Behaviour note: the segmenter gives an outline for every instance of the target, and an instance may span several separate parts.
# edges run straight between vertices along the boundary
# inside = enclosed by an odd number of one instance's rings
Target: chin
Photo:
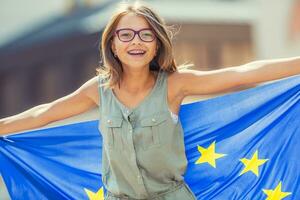
[[[151,63],[145,62],[129,62],[131,63],[126,63],[127,66],[131,66],[131,68],[137,69],[140,68],[144,68],[142,67],[147,66]]]
[[[131,68],[137,69],[141,69],[145,67],[147,64],[143,64],[137,65],[131,64],[133,65],[128,65],[132,67]]]

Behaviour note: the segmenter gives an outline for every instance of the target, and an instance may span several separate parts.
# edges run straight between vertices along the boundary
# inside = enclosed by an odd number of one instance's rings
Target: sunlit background
[[[16,114],[37,105],[50,102],[73,91],[90,78],[94,76],[100,59],[98,47],[101,37],[101,32],[119,1],[109,0],[25,0],[21,1],[13,0],[0,0],[0,104],[0,118]],[[280,58],[300,55],[300,0],[151,0],[145,1],[149,4],[163,16],[169,25],[175,25],[179,31],[173,41],[177,63],[194,62],[195,69],[206,70],[241,65],[251,61],[261,59]],[[9,199],[5,187],[0,180],[0,200]]]

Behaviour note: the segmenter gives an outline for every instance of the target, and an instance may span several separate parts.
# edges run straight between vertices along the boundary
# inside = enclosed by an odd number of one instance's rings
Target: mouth
[[[144,55],[146,52],[146,51],[138,49],[134,49],[136,50],[131,50],[127,52],[129,55],[134,56],[140,56],[140,57]]]

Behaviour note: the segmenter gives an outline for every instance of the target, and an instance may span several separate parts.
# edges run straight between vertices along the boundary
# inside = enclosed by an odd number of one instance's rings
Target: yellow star
[[[267,190],[263,189],[263,192],[268,196],[266,200],[280,200],[286,197],[287,196],[293,194],[290,192],[282,192],[281,189],[281,185],[282,183],[281,180],[274,190]]]
[[[104,194],[103,187],[102,187],[97,191],[99,192],[95,193],[85,188],[84,189],[87,194],[89,198],[89,200],[104,200]]]
[[[259,174],[258,176],[259,168],[259,166],[264,164],[268,159],[258,159],[258,150],[256,150],[254,154],[250,160],[245,158],[240,159],[240,160],[245,166],[245,167],[241,173],[239,174],[241,175],[249,171],[252,171],[258,178]]]
[[[215,153],[215,140],[206,150],[205,148],[198,145],[198,150],[201,154],[200,158],[195,162],[195,164],[199,164],[207,162],[208,163],[213,167],[216,168],[216,159],[220,158],[224,156],[226,156],[226,154],[219,154]]]

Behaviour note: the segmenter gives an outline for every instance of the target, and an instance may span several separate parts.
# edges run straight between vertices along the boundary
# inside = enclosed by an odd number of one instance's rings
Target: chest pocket
[[[114,150],[113,149],[122,151],[124,147],[124,142],[122,132],[122,127],[123,119],[122,117],[108,116],[103,118],[103,122],[101,122],[102,129],[103,141],[106,148],[110,150]]]
[[[156,114],[158,115],[153,115],[145,118],[141,120],[142,131],[143,137],[142,146],[144,150],[148,150],[150,148],[156,147],[160,146],[162,142],[162,138],[165,131],[167,127],[166,122],[168,118],[169,117],[165,114]]]

